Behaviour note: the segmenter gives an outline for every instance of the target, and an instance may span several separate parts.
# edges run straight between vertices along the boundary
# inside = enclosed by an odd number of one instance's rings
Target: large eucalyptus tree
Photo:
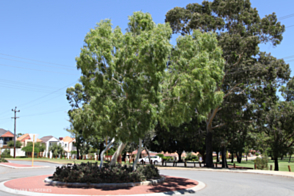
[[[214,131],[221,130],[219,128],[227,126],[236,125],[240,122],[245,123],[251,123],[253,119],[245,115],[252,115],[252,111],[245,111],[253,109],[249,105],[250,102],[257,98],[252,94],[258,86],[266,86],[266,84],[273,81],[282,83],[289,78],[289,65],[282,60],[277,59],[268,54],[261,52],[259,48],[259,44],[269,43],[276,47],[282,40],[282,34],[285,30],[285,26],[278,22],[275,12],[262,18],[260,17],[256,8],[251,7],[250,0],[213,0],[212,2],[205,0],[201,4],[195,3],[188,4],[185,8],[176,7],[167,12],[166,17],[166,21],[170,24],[174,34],[179,33],[182,35],[191,35],[194,30],[199,30],[203,32],[216,32],[218,43],[223,51],[222,55],[225,60],[224,69],[224,74],[221,80],[217,80],[215,92],[223,93],[222,105],[214,107],[208,112],[206,120],[206,128],[207,132],[206,141],[206,165],[213,168],[212,151],[212,136]],[[198,110],[197,106],[194,110]],[[237,113],[240,115],[233,115]]]

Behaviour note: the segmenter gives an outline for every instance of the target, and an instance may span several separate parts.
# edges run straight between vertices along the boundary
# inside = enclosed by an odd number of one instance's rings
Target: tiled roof
[[[30,139],[30,138],[29,134],[25,134],[16,139],[19,141],[22,141],[26,139]]]
[[[45,136],[40,139],[41,140],[43,141],[41,142],[46,142],[50,140],[50,139],[55,137],[52,136]]]
[[[28,133],[26,134],[25,134],[21,136],[18,138],[17,139],[17,140],[22,142],[26,140],[32,140],[32,139]],[[43,141],[37,138],[37,142],[41,142]]]
[[[62,141],[66,142],[70,142],[69,143],[73,141],[75,139],[68,136],[65,137],[64,137]]]
[[[7,130],[0,128],[0,137],[11,137],[11,136],[8,135],[12,134],[12,138],[14,134]],[[5,134],[9,134],[6,136]],[[8,133],[7,133],[8,132]],[[9,133],[10,133],[10,134]],[[3,136],[4,135],[4,136]]]

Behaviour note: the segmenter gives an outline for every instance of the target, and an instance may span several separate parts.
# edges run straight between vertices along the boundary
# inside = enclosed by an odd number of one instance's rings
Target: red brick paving
[[[59,194],[78,195],[120,195],[143,194],[147,194],[185,189],[190,188],[196,186],[198,182],[190,179],[167,176],[165,182],[161,184],[144,186],[127,187],[119,188],[109,188],[111,187],[103,188],[76,188],[58,187],[50,185],[44,183],[44,179],[51,175],[44,175],[40,176],[36,176],[17,179],[11,180],[5,183],[4,185],[9,188],[18,190],[23,191],[27,191],[43,193]]]
[[[1,163],[0,165],[6,165],[16,167],[31,167],[33,166],[31,165],[25,165],[21,164],[9,163]],[[43,166],[39,166],[35,165],[33,167],[41,167]]]

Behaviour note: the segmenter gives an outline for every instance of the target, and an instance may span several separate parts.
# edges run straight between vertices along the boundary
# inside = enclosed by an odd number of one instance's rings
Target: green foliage
[[[34,145],[34,153],[36,153],[43,152],[46,148],[45,144],[44,143],[36,142]],[[22,150],[26,152],[32,152],[33,150],[33,144],[32,142],[28,142],[27,145],[28,146],[23,147]]]
[[[158,156],[163,159],[164,155],[162,154],[155,154]]]
[[[11,158],[12,156],[10,154],[10,149],[6,149],[1,153],[1,157],[4,158]]]
[[[260,50],[259,44],[271,43],[275,46],[279,44],[284,39],[282,35],[286,27],[279,22],[275,13],[269,14],[262,18],[260,17],[257,9],[251,6],[250,0],[216,0],[210,1],[204,0],[201,4],[195,3],[191,3],[184,7],[175,7],[167,12],[165,21],[169,23],[174,33],[179,33],[182,35],[190,35],[199,29],[203,32],[213,32],[217,34],[218,45],[222,50],[222,56],[225,60],[224,69],[225,74],[221,80],[215,80],[217,88],[215,90],[220,93],[224,93],[223,100],[217,100],[221,105],[215,108],[208,113],[206,147],[206,163],[209,167],[213,166],[212,157],[213,142],[222,143],[222,146],[227,146],[230,141],[239,141],[231,144],[230,148],[241,154],[247,139],[246,135],[256,127],[255,122],[259,121],[259,115],[257,111],[258,105],[272,99],[271,94],[275,94],[277,89],[285,82],[289,79],[290,73],[289,64],[284,63],[284,60],[278,59]],[[209,69],[203,72],[206,77],[208,75]],[[190,80],[194,84],[196,89],[196,81]],[[189,73],[197,74],[198,70]],[[290,84],[286,91],[292,88]],[[182,42],[189,48],[189,44]],[[292,96],[289,93],[288,100]],[[198,112],[198,108],[192,108]],[[209,50],[208,54],[212,54]],[[196,102],[199,100],[192,100]]]
[[[268,168],[268,157],[266,156],[262,156],[262,158],[256,157],[256,160],[255,158],[254,162],[256,165],[257,169],[263,170],[263,169],[267,170]]]
[[[14,141],[9,141],[7,144],[8,147],[13,148],[14,146]],[[21,148],[22,145],[20,141],[16,141],[16,148]]]
[[[187,153],[185,159],[185,160],[194,161],[198,161],[198,156],[194,155],[191,153]]]
[[[7,160],[2,157],[0,159],[0,163],[9,162]]]
[[[161,117],[167,117],[164,120],[169,122],[169,124],[177,126],[185,122],[190,122],[192,118],[196,118],[200,121],[207,118],[207,114],[214,108],[220,105],[223,99],[223,92],[217,90],[218,84],[220,84],[224,75],[224,60],[222,56],[222,50],[218,45],[216,34],[212,33],[202,33],[198,30],[194,30],[192,35],[186,35],[177,39],[177,45],[173,48],[166,75],[163,91],[163,102],[165,105],[165,109]],[[196,109],[198,113],[194,113]]]
[[[77,154],[77,151],[71,151],[71,154]]]
[[[63,155],[65,151],[64,151],[63,147],[59,144],[54,144],[49,148],[49,152],[50,150],[52,152],[54,157],[59,155]]]
[[[126,165],[122,166],[118,165],[109,167],[111,166],[108,164],[104,164],[103,168],[99,169],[97,163],[88,163],[87,164],[83,163],[79,165],[75,164],[72,166],[65,166],[57,167],[55,172],[53,175],[53,180],[64,182],[70,182],[93,183],[116,183],[135,182],[139,182],[155,178],[160,178],[159,171],[154,165],[138,166],[136,171],[133,171],[132,167]]]
[[[76,58],[78,68],[82,73],[81,81],[86,93],[91,99],[89,104],[84,104],[80,110],[74,111],[73,117],[74,121],[80,117],[84,120],[86,125],[93,128],[83,130],[83,135],[100,135],[103,139],[107,136],[124,142],[129,141],[138,141],[138,138],[143,138],[146,132],[153,129],[160,106],[160,84],[163,79],[164,71],[170,54],[171,48],[169,41],[172,32],[168,24],[160,24],[156,25],[153,21],[151,15],[140,12],[135,12],[129,19],[128,28],[124,35],[119,27],[113,28],[110,20],[103,20],[85,36],[85,45],[81,50],[80,56]]]

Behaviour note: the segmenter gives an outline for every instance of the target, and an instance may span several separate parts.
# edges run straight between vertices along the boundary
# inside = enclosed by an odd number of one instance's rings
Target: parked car
[[[162,162],[162,158],[158,156],[150,156],[150,158],[152,161],[152,163],[157,164],[157,163],[161,163]],[[143,160],[145,162],[149,162],[149,159],[147,155],[146,157],[138,159],[138,162],[141,162]]]

